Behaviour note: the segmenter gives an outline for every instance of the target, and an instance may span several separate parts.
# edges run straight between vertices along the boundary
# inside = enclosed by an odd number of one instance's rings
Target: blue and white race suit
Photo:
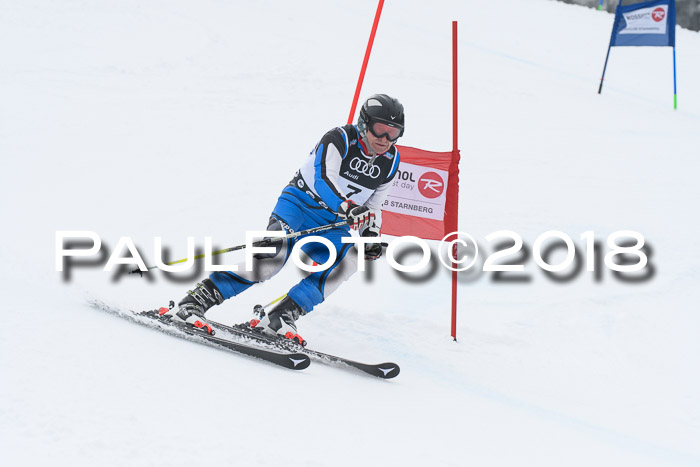
[[[268,230],[284,230],[288,233],[326,225],[342,221],[338,214],[339,207],[347,198],[360,205],[367,205],[376,215],[375,225],[380,228],[382,222],[381,209],[399,165],[400,160],[399,153],[393,145],[385,154],[369,155],[355,125],[346,125],[327,132],[319,142],[290,182],[283,190],[272,212]],[[343,226],[315,234],[324,237],[332,242],[337,252],[336,260],[328,269],[310,274],[289,290],[288,295],[307,313],[334,291],[357,270],[357,254],[348,254],[353,245],[341,242],[343,238],[351,236],[349,226]],[[267,280],[280,271],[286,262],[296,242],[304,237],[284,240],[274,254],[254,254],[253,270],[247,273],[243,264],[238,265],[238,272],[216,272],[209,276],[226,299],[236,296],[256,283]],[[318,264],[324,264],[330,257],[327,247],[318,243],[308,243],[300,248],[305,254]]]

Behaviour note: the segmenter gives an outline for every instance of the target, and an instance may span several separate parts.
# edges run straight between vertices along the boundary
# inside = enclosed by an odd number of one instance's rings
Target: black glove
[[[376,260],[380,258],[382,254],[383,248],[381,243],[369,243],[365,245],[365,260],[372,261]],[[380,228],[373,223],[363,231],[361,235],[363,237],[375,237],[379,236]]]
[[[350,200],[345,200],[340,206],[338,210],[338,215],[343,219],[347,220],[352,229],[358,230],[365,225],[371,224],[375,217],[375,215],[369,207],[365,206],[360,206]]]

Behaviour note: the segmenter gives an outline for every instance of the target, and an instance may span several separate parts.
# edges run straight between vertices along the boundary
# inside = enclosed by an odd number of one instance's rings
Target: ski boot
[[[204,317],[205,312],[213,306],[223,303],[224,299],[222,295],[218,289],[210,279],[205,279],[201,282],[196,284],[193,290],[188,291],[188,293],[178,304],[178,308],[161,308],[158,313],[162,316],[167,317],[174,321],[182,322],[205,331],[210,335],[214,335],[214,331],[206,321]]]
[[[291,340],[302,346],[306,346],[307,342],[298,334],[295,322],[301,316],[305,315],[306,311],[301,308],[295,301],[286,295],[271,311],[265,312],[262,306],[258,305],[254,308],[254,312],[259,318],[250,321],[250,327],[255,331],[274,336],[280,336]]]

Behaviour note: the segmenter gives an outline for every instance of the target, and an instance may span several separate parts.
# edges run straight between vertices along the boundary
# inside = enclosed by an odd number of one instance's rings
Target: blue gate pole
[[[603,71],[600,81],[599,89],[598,90],[598,94],[601,94],[602,89],[603,85],[604,76],[606,71],[608,61],[611,47],[611,43],[610,43],[608,48]]]
[[[622,0],[620,0],[617,8],[615,13],[615,17],[613,26],[611,34],[611,38],[607,52],[603,72],[601,78],[599,87],[598,94],[601,94],[602,90],[604,77],[606,70],[608,62],[611,46],[612,48],[612,41],[615,34],[618,22],[618,10],[622,3]]]
[[[675,45],[673,48],[673,64],[674,84],[674,110],[677,110],[677,92],[676,71],[676,56]]]

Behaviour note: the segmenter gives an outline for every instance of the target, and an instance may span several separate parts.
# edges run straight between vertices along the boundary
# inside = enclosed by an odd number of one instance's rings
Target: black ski
[[[229,326],[207,319],[207,321],[213,328],[223,330],[237,336],[242,337],[271,345],[281,350],[299,352],[307,355],[322,363],[339,364],[345,365],[354,368],[371,375],[384,379],[390,379],[396,377],[400,371],[399,365],[390,362],[378,364],[368,364],[359,362],[309,349],[282,337],[278,337],[270,336],[253,331],[245,324],[234,326]]]
[[[147,325],[150,324],[138,319],[138,317],[148,318],[159,325],[150,326],[174,336],[183,337],[178,331],[187,335],[198,338],[208,343],[242,354],[258,358],[283,367],[294,370],[301,370],[307,368],[310,364],[310,356],[294,351],[287,351],[279,352],[257,346],[249,345],[208,334],[207,332],[172,321],[166,318],[162,319],[155,310],[142,312],[126,311],[114,308],[97,301],[90,302],[94,307],[131,320],[140,324]],[[196,339],[188,339],[194,341]]]

